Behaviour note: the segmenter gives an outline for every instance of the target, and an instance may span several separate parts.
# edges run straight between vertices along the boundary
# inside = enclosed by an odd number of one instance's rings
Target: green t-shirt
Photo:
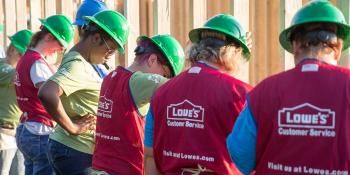
[[[64,93],[60,98],[64,108],[66,112],[70,118],[74,118],[83,116],[89,113],[96,115],[98,104],[99,96],[102,80],[94,69],[90,63],[89,63],[77,52],[72,51],[66,54],[63,59],[61,64],[57,72],[49,79],[55,82],[63,89]],[[69,147],[85,153],[92,154],[93,150],[94,142],[94,137],[95,131],[90,130],[85,133],[81,134],[77,136],[71,135],[61,127],[58,125],[55,130],[50,136],[50,138],[63,144]]]
[[[15,87],[13,83],[13,78],[15,74],[15,68],[8,64],[3,60],[1,58],[0,63],[0,126],[3,125],[10,125],[14,127],[18,125],[21,112],[17,104],[16,98]]]
[[[129,82],[129,84],[132,96],[135,103],[138,108],[139,114],[143,116],[145,116],[146,115],[149,108],[149,103],[152,96],[156,89],[166,82],[168,80],[167,79],[161,76],[156,74],[144,73],[138,71],[133,74]]]

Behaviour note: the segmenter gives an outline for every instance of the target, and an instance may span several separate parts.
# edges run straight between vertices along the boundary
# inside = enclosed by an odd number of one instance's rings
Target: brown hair
[[[341,36],[337,36],[337,35],[336,31],[333,31],[328,28],[332,25],[336,25],[337,24],[327,23],[314,23],[320,25],[314,29],[309,30],[304,26],[297,27],[291,35],[290,38],[291,41],[296,41],[300,42],[300,52],[308,52],[312,50],[317,52],[321,51],[325,53],[329,53],[330,52],[341,42],[343,37]]]
[[[28,48],[32,48],[36,47],[36,46],[39,42],[46,34],[50,33],[45,27],[41,26],[40,28],[41,30],[35,33],[32,37],[28,46]]]
[[[243,59],[243,49],[237,43],[233,42],[227,42],[226,37],[224,34],[215,31],[211,31],[203,31],[201,35],[201,40],[197,43],[193,43],[188,52],[187,51],[188,58],[191,63],[202,60],[217,64],[224,71],[228,73],[234,73],[238,68],[238,59]]]

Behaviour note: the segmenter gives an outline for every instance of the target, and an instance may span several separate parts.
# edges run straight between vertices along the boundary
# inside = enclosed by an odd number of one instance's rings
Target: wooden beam
[[[239,22],[246,31],[249,31],[249,0],[231,0],[230,4],[230,12]],[[249,83],[249,62],[245,60],[239,60],[238,66],[237,64],[238,69],[235,75],[234,76],[244,82]]]
[[[128,66],[132,64],[135,56],[133,52],[137,45],[136,42],[137,37],[140,35],[140,29],[139,0],[128,0],[124,2],[124,8],[125,16],[128,20],[130,26],[130,30],[127,45],[126,43],[125,62],[125,66]]]
[[[292,0],[294,1],[286,0],[281,0],[281,13],[280,11],[281,17],[281,21],[282,19],[281,26],[281,31],[284,29],[289,27],[291,23],[291,21],[293,17],[299,8],[300,9],[302,6],[302,0]],[[286,51],[285,50],[284,59],[284,70],[287,70],[292,68],[295,66],[294,62],[294,58],[293,55]]]
[[[202,27],[205,22],[207,19],[207,0],[191,0],[190,3],[190,26],[193,30],[193,28],[197,28]]]
[[[170,0],[154,0],[154,26],[155,34],[170,34],[170,8]]]
[[[255,1],[254,18],[256,19],[255,22],[254,31],[253,33],[255,42],[254,45],[256,46],[254,50],[254,57],[255,61],[253,66],[254,72],[255,80],[254,84],[259,82],[265,78],[267,77],[269,70],[267,51],[268,47],[267,39],[268,41],[267,35],[269,31],[267,31],[267,25],[266,21],[268,20],[267,15],[268,14],[267,3],[266,1]]]
[[[61,6],[61,10],[62,11],[58,12],[64,15],[70,19],[72,22],[73,20],[73,2],[70,0],[61,0],[60,2]]]
[[[38,31],[41,24],[39,20],[39,18],[43,18],[41,16],[41,0],[30,0],[30,29],[34,32]]]
[[[25,29],[27,29],[27,9],[26,0],[16,0],[16,12],[17,24],[16,22],[17,27],[17,31]]]
[[[269,0],[268,6],[267,27],[267,36],[268,34],[267,40],[268,38],[267,45],[268,45],[267,50],[267,56],[269,68],[268,72],[268,76],[278,73],[284,70],[284,63],[283,59],[284,55],[284,52],[279,42],[280,26],[280,15],[276,15],[276,12],[279,12],[280,8],[280,0]]]
[[[16,1],[10,0],[5,0],[4,3],[4,7],[5,13],[4,18],[5,16],[5,22],[4,29],[5,33],[4,38],[5,36],[5,42],[6,40],[4,47],[9,45],[10,43],[9,39],[7,37],[14,34],[16,31],[16,13],[13,12],[16,12]]]
[[[56,14],[56,1],[50,0],[45,0],[44,3],[45,1],[45,6],[44,10],[45,18],[47,18],[48,17]]]
[[[343,13],[346,21],[349,25],[349,20],[350,12],[349,7],[350,5],[349,0],[338,0],[336,3],[336,5]],[[350,50],[348,49],[344,51],[343,50],[342,55],[339,64],[340,65],[345,67],[350,68]]]

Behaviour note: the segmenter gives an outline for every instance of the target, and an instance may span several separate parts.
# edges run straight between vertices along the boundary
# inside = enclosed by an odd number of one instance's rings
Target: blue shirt
[[[243,110],[240,114],[234,125],[233,130],[226,140],[227,144],[228,150],[234,163],[237,167],[243,174],[248,175],[255,169],[256,160],[256,141],[257,127],[248,102]]]
[[[152,106],[151,105],[146,116],[145,132],[144,143],[146,147],[153,147],[153,141],[154,125],[154,119],[153,115],[151,111]]]
[[[107,76],[109,72],[108,71],[105,66],[101,64],[96,64],[98,65],[92,65],[95,70],[102,79]]]

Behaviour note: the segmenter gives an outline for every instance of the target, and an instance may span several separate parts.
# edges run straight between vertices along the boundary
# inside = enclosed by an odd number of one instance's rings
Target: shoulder
[[[155,85],[162,84],[166,81],[167,81],[167,79],[157,74],[145,73],[138,71],[134,73],[133,74],[130,81],[134,83],[139,83],[145,86],[153,84]]]
[[[4,75],[13,74],[14,74],[15,70],[15,68],[14,68],[10,65],[5,62],[6,61],[1,60],[0,63],[0,76]]]

